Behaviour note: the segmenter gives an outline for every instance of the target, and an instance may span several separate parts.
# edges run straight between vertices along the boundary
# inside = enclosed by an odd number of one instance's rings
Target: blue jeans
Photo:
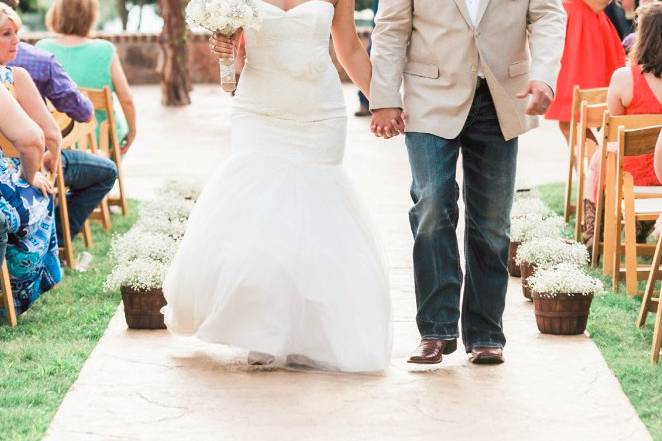
[[[117,175],[117,168],[113,161],[93,154],[75,150],[62,150],[61,157],[65,184],[69,189],[67,196],[67,201],[71,235],[73,237],[81,231],[85,221],[106,195],[113,188]],[[62,243],[61,225],[57,222],[58,243]]]
[[[510,217],[516,173],[517,139],[505,141],[500,129],[495,108],[487,85],[483,84],[478,88],[464,128],[456,139],[446,139],[426,133],[407,133],[406,140],[413,179],[411,195],[415,205],[410,212],[410,222],[415,241],[413,254],[417,305],[417,324],[422,338],[452,339],[459,337],[460,298],[463,281],[457,237],[459,187],[456,178],[457,161],[461,151],[464,177],[463,190],[466,226],[464,240],[466,272],[461,316],[463,340],[467,353],[474,347],[503,347],[506,343],[502,325],[502,319],[508,282],[507,263],[509,240]]]

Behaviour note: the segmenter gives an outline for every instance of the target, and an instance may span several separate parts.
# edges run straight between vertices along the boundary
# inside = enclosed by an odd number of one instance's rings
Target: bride
[[[299,3],[283,0],[277,4],[262,1],[264,20],[259,30],[245,30],[247,60],[234,99],[232,122],[232,155],[209,180],[189,219],[187,231],[166,278],[164,291],[168,304],[164,311],[168,328],[175,334],[193,335],[205,341],[249,349],[249,364],[269,364],[277,357],[286,357],[289,363],[350,372],[381,371],[389,364],[391,345],[390,304],[387,268],[370,223],[342,169],[346,132],[346,111],[339,77],[329,55],[329,38],[332,34],[336,54],[353,81],[368,97],[371,69],[369,59],[358,38],[354,25],[354,0],[310,0]],[[225,59],[233,53],[236,39],[215,37],[210,40],[213,53]]]

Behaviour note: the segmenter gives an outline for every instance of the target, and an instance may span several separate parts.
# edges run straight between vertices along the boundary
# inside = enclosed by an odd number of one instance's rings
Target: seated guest
[[[98,155],[76,150],[61,150],[61,157],[65,184],[69,189],[67,200],[71,236],[73,237],[81,231],[87,218],[114,186],[117,175],[117,169],[114,162]],[[89,121],[93,116],[93,108],[91,102],[78,90],[77,86],[56,60],[53,54],[23,42],[19,42],[17,52],[5,54],[7,59],[0,59],[0,62],[24,68],[31,76],[42,96],[50,101],[57,110],[66,114],[74,120],[80,122]],[[0,0],[16,9],[19,0]],[[58,221],[57,225],[58,241],[62,243],[62,233]]]
[[[608,93],[608,109],[611,115],[662,114],[662,42],[662,3],[652,3],[637,9],[638,23],[634,45],[631,52],[631,66],[618,69],[613,73]],[[636,186],[650,186],[661,185],[655,174],[652,154],[633,157],[626,157],[623,164],[624,170],[632,175]],[[589,220],[594,218],[598,181],[599,155],[597,151],[591,161],[590,172],[592,185],[585,196],[586,220],[584,238],[587,243],[592,242],[594,226]],[[647,234],[643,224],[638,224],[638,240],[642,242]]]
[[[43,133],[36,155],[10,160],[0,156],[0,209],[3,213],[8,231],[8,245],[6,251],[6,260],[17,314],[22,313],[43,293],[60,281],[62,275],[58,257],[58,248],[55,228],[54,201],[49,180],[39,171],[43,163],[52,172],[57,166],[61,139],[58,127],[43,101],[30,77],[24,69],[10,68],[0,64],[0,81],[15,97],[27,114],[40,128]],[[13,9],[2,3],[0,7],[0,52],[15,52],[18,44],[17,32],[21,24],[20,19]]]
[[[0,131],[13,145],[19,153],[24,172],[33,173],[30,171],[39,169],[43,153],[44,137],[43,133],[39,127],[25,112],[5,87],[0,87],[0,106],[3,110],[3,116],[0,120]],[[0,266],[4,259],[8,241],[8,234],[9,230],[8,219],[15,220],[11,214],[5,215],[7,204],[0,190]]]
[[[107,85],[117,96],[126,120],[116,116],[118,134],[123,154],[129,149],[136,136],[136,115],[130,88],[114,45],[108,41],[89,38],[98,18],[98,0],[55,0],[48,11],[47,24],[49,30],[58,34],[56,38],[50,38],[39,41],[36,46],[53,54],[67,72],[80,87],[100,89]],[[98,124],[103,123],[107,118],[104,112],[97,111],[96,116]]]

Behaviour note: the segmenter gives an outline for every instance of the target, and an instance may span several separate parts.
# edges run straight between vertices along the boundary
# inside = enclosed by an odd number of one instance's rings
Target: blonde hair
[[[16,26],[17,32],[22,26],[22,22],[19,16],[14,9],[13,9],[8,5],[4,3],[0,2],[0,25],[6,19],[10,20]]]
[[[55,0],[49,9],[46,16],[46,24],[49,30],[58,34],[71,35],[75,35],[83,37],[88,37],[95,25],[99,14],[99,7],[98,0]]]

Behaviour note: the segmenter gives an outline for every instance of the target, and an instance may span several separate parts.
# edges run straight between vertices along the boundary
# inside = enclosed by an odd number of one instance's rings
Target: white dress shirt
[[[474,28],[475,29],[477,23],[476,23],[478,16],[480,4],[481,0],[465,0],[467,9]],[[482,78],[484,78],[484,74],[480,66],[480,60],[478,65],[477,75]]]
[[[475,27],[478,14],[479,10],[480,0],[465,0],[466,2],[466,6],[470,16],[472,23]]]

